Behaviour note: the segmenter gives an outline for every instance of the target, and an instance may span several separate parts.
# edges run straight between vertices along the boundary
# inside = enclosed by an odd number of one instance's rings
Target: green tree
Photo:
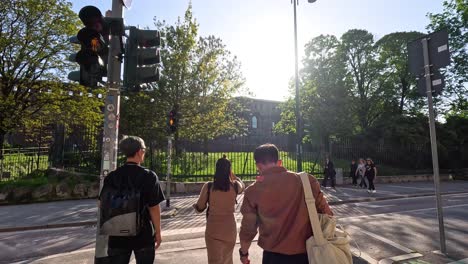
[[[374,43],[374,36],[366,30],[353,29],[348,31],[342,35],[341,40],[340,53],[346,66],[346,83],[349,93],[352,98],[352,104],[353,111],[357,118],[360,128],[364,131],[372,125],[374,121],[378,119],[386,110],[386,102],[383,95],[384,91],[383,83],[385,82],[385,77],[382,76],[382,71],[383,65],[379,62],[378,57]]]
[[[82,86],[62,84],[62,77],[71,65],[66,59],[69,48],[68,37],[77,33],[78,18],[71,8],[71,4],[62,0],[46,0],[42,1],[28,0],[21,1],[0,1],[0,8],[0,144],[3,144],[5,134],[21,127],[26,127],[39,119],[46,119],[53,120],[71,118],[75,120],[95,120],[99,115],[99,102],[83,97],[68,95],[69,90],[75,95],[86,92]]]
[[[448,30],[449,36],[449,42],[452,64],[447,67],[446,81],[447,83],[445,91],[446,97],[451,103],[457,100],[462,102],[452,103],[452,107],[461,106],[466,106],[466,100],[468,92],[468,40],[468,4],[466,0],[448,0],[443,2],[444,9],[442,13],[438,14],[429,14],[428,16],[431,22],[428,26],[429,30],[434,31],[439,30],[444,28]]]
[[[345,65],[338,55],[338,50],[340,46],[339,40],[334,36],[326,35],[322,35],[311,40],[305,47],[304,69],[302,71],[302,107],[305,129],[314,135],[324,139],[327,142],[330,136],[337,136],[346,135],[352,133],[353,127],[353,119],[349,107],[349,98],[344,81],[345,71]]]
[[[164,38],[161,53],[164,69],[161,81],[157,84],[152,84],[145,95],[128,95],[131,99],[123,102],[122,118],[124,131],[128,131],[131,128],[144,128],[155,135],[154,139],[162,139],[166,133],[166,127],[167,113],[175,107],[180,116],[176,139],[185,139],[205,142],[216,137],[228,134],[233,135],[243,132],[246,122],[237,113],[240,106],[232,100],[232,96],[242,90],[244,81],[240,72],[240,66],[236,58],[232,56],[220,39],[213,36],[203,37],[198,37],[198,25],[193,17],[191,4],[189,6],[183,19],[179,19],[175,25],[169,25],[162,21],[155,20],[156,27],[161,31]],[[131,117],[139,115],[145,118],[136,118]],[[146,114],[140,113],[147,110]]]
[[[404,113],[405,111],[414,114],[421,110],[423,101],[417,92],[416,81],[413,75],[409,73],[408,58],[407,43],[424,35],[423,33],[417,32],[397,32],[386,35],[376,42],[379,54],[379,58],[383,66],[382,73],[388,77],[384,85],[386,86],[385,93],[386,100],[393,101],[392,103],[397,106],[400,115]]]

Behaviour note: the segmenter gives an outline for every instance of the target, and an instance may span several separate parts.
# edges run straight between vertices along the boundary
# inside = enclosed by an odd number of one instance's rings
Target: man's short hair
[[[254,159],[256,163],[268,164],[269,163],[277,163],[279,159],[279,151],[277,147],[273,144],[265,144],[256,148],[254,152]]]
[[[119,142],[120,147],[120,151],[128,158],[130,157],[134,157],[139,150],[147,148],[145,146],[144,140],[142,138],[135,136],[126,136]]]

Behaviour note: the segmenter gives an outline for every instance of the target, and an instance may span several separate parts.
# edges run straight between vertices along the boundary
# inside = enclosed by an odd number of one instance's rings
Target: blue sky
[[[200,35],[214,35],[221,38],[233,54],[237,56],[242,64],[242,71],[246,79],[248,88],[252,91],[255,97],[265,99],[282,100],[289,96],[288,84],[294,73],[293,7],[290,0],[192,0],[194,15],[200,25]],[[378,39],[386,34],[398,31],[419,31],[426,32],[426,25],[430,22],[426,16],[427,12],[438,13],[442,11],[442,0],[319,0],[311,5],[305,0],[299,0],[298,13],[298,43],[301,58],[303,53],[303,47],[310,39],[321,34],[331,34],[339,36],[348,30],[356,28],[369,30]],[[183,16],[190,0],[133,0],[131,8],[125,11],[125,25],[134,25],[154,27],[153,17],[172,23],[177,20],[177,16]],[[86,5],[95,5],[103,11],[110,9],[112,0],[71,0],[74,9],[77,13],[80,8]]]

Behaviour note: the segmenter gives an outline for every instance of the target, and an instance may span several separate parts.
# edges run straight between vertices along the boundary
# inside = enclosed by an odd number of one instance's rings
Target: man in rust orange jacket
[[[241,247],[239,251],[241,263],[249,263],[248,251],[252,241],[257,234],[257,229],[259,233],[258,245],[264,249],[263,256],[263,264],[291,263],[307,264],[306,241],[312,235],[312,231],[305,200],[301,179],[297,174],[286,170],[279,159],[279,150],[274,144],[265,144],[257,148],[253,154],[259,174],[257,181],[245,190],[244,200],[241,209],[243,216],[240,233],[240,241]],[[313,176],[309,176],[310,182],[318,213],[332,215],[333,214],[320,188],[320,184]]]

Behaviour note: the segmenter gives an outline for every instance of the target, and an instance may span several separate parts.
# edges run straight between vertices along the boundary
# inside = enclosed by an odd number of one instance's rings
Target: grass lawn
[[[3,179],[5,175],[8,172],[10,180],[17,178],[23,177],[29,174],[33,171],[38,169],[41,170],[47,169],[49,164],[49,160],[47,155],[40,155],[38,158],[37,154],[31,153],[23,154],[25,153],[17,153],[13,154],[9,154],[4,156],[3,160],[0,160],[0,171],[3,171]]]
[[[216,162],[224,153],[210,153],[206,154],[199,152],[185,152],[178,157],[172,159],[171,169],[174,180],[196,181],[203,180],[211,180],[215,172],[215,166]],[[232,169],[235,174],[242,178],[251,179],[258,174],[252,152],[232,152],[226,153],[227,157],[232,163]],[[167,172],[167,158],[164,153],[153,154],[153,161],[151,164],[151,156],[148,155],[144,165],[149,168],[153,168],[163,179]],[[320,164],[316,164],[314,169],[314,162],[316,158],[310,153],[304,153],[303,164],[303,170],[310,172],[314,171],[319,173],[323,170]],[[295,171],[297,167],[296,159],[294,153],[281,152],[279,157],[283,160],[283,165],[289,170]],[[319,174],[317,176],[322,177]]]

